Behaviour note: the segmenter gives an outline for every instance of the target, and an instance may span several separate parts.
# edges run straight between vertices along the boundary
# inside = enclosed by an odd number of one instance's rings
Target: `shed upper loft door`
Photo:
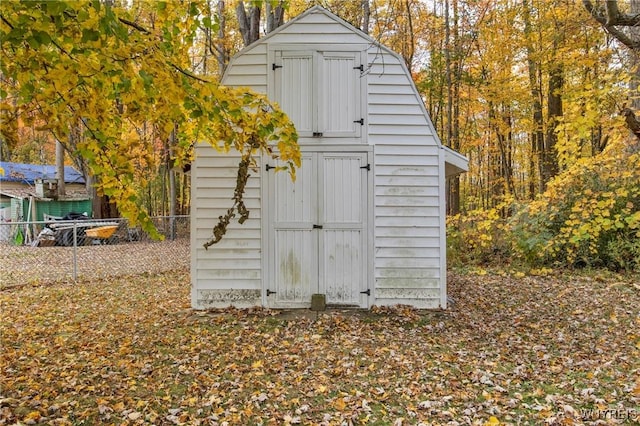
[[[317,130],[317,124],[314,119],[317,108],[314,101],[317,97],[317,87],[313,82],[315,78],[314,65],[314,53],[310,51],[289,51],[285,52],[279,51],[276,55],[276,67],[272,68],[276,75],[276,100],[296,126],[299,137],[311,137]]]
[[[302,142],[319,142],[326,138],[361,138],[364,119],[362,112],[362,76],[360,52],[300,51],[276,50],[272,70],[274,74],[274,99],[293,121],[295,125]]]

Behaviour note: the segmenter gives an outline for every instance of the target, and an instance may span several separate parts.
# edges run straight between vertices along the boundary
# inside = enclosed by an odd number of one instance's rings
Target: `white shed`
[[[232,223],[222,241],[205,250],[202,245],[210,238],[218,217],[230,206],[239,156],[220,154],[206,144],[198,145],[192,171],[191,281],[193,308],[262,306],[274,308],[309,308],[313,294],[323,294],[328,305],[362,307],[403,304],[424,308],[446,308],[445,177],[467,171],[467,159],[442,145],[402,58],[350,24],[317,5],[233,56],[223,79],[224,85],[249,87],[279,104],[297,127],[303,160],[294,183],[286,173],[274,173],[274,160],[264,156],[259,173],[252,173],[246,187],[245,201],[252,214],[244,224]]]

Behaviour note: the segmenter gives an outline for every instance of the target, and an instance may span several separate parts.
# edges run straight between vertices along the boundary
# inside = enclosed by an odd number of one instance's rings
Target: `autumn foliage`
[[[296,132],[288,118],[264,97],[244,89],[233,89],[221,86],[217,80],[197,73],[191,65],[190,47],[200,28],[215,26],[206,1],[190,2],[187,7],[177,2],[134,3],[129,6],[84,0],[80,1],[22,2],[0,2],[0,38],[3,59],[1,63],[0,110],[2,137],[9,141],[16,139],[18,123],[38,126],[39,130],[52,133],[75,156],[85,162],[100,191],[116,202],[121,213],[133,224],[141,224],[146,231],[158,237],[141,200],[139,188],[146,188],[150,179],[135,166],[142,163],[142,171],[152,164],[155,140],[173,140],[170,166],[181,166],[192,160],[192,145],[205,142],[222,151],[236,150],[244,161],[252,162],[255,155],[273,153],[269,145],[276,147],[285,167],[293,174],[300,163]],[[74,131],[82,137],[74,142]]]
[[[509,262],[522,262],[528,266],[603,267],[619,270],[638,270],[640,266],[640,152],[633,145],[634,141],[622,140],[612,144],[602,153],[594,157],[582,159],[551,181],[545,191],[529,204],[519,204],[512,199],[505,201],[490,209],[476,210],[449,218],[450,255],[453,262],[486,263]]]
[[[513,220],[514,240],[521,255],[531,262],[564,266],[588,266],[635,270],[640,269],[640,151],[619,142],[618,146],[612,145],[600,155],[580,161],[550,183],[543,194],[519,213]]]

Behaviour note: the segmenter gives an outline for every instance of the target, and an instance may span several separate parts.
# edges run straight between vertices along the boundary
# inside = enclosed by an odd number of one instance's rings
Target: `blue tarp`
[[[56,179],[56,165],[41,165],[5,162],[0,162],[0,168],[4,171],[3,175],[0,171],[0,182],[21,182],[33,185],[36,179]],[[71,166],[64,166],[65,183],[71,184],[72,183],[85,184],[84,176]]]

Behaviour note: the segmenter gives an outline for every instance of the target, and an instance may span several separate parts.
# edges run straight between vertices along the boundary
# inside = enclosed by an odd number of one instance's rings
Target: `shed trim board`
[[[242,226],[232,221],[223,240],[205,251],[201,245],[210,238],[218,217],[231,206],[239,153],[219,153],[206,143],[197,144],[192,176],[191,267],[193,308],[265,306],[275,308],[310,308],[312,294],[323,293],[328,304],[365,308],[375,305],[407,304],[419,308],[446,308],[446,273],[445,178],[468,170],[467,158],[443,146],[401,56],[319,6],[315,6],[238,53],[231,60],[221,82],[232,87],[246,86],[278,103],[296,125],[303,161],[294,184],[284,172],[275,173],[269,166],[277,165],[270,156],[262,155],[246,186],[245,201],[252,214]]]

